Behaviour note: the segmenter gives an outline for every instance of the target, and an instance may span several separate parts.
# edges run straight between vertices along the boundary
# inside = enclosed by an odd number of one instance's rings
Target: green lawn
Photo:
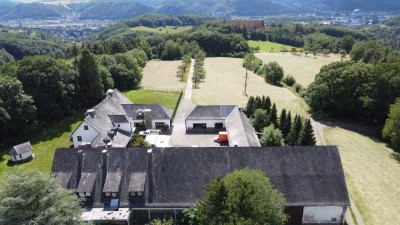
[[[174,109],[180,93],[178,92],[160,92],[156,91],[138,90],[132,90],[134,91],[125,92],[126,97],[136,104],[160,104],[172,110]]]
[[[180,27],[169,26],[153,28],[142,26],[137,26],[139,27],[134,27],[130,29],[133,31],[145,31],[149,32],[160,33],[164,34],[168,33],[170,34],[183,32],[188,31],[193,28],[191,27],[193,26],[178,26]]]
[[[284,49],[288,50],[289,52],[293,47],[294,46],[285,45],[277,43],[266,41],[257,41],[249,40],[248,42],[249,46],[255,48],[255,47],[259,47],[260,48],[260,52],[279,52]],[[298,48],[296,47],[297,50],[299,50],[302,48]]]
[[[0,158],[0,174],[11,170],[17,168],[15,167],[26,169],[37,169],[41,171],[50,171],[55,151],[56,148],[65,147],[70,147],[71,144],[69,136],[76,127],[80,124],[83,117],[83,113],[78,114],[74,115],[57,122],[52,126],[42,130],[36,135],[29,139],[34,149],[32,153],[36,155],[36,158],[28,162],[22,164],[18,164],[12,167],[6,165],[9,158],[7,152],[10,147],[1,150],[1,152],[7,153]],[[20,142],[24,142],[29,140],[23,139],[25,140],[20,140]]]

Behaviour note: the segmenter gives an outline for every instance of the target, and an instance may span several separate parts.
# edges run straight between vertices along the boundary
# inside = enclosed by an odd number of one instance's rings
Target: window
[[[130,197],[143,197],[143,192],[130,192]]]
[[[215,129],[222,129],[223,127],[223,123],[215,123]]]
[[[106,197],[110,197],[112,195],[108,192],[106,192],[105,195]]]
[[[112,193],[112,197],[117,197],[117,193]]]
[[[84,130],[89,130],[89,129],[88,125],[84,125]]]
[[[20,154],[19,153],[19,158],[22,159],[22,155]]]
[[[82,141],[82,136],[77,136],[77,140],[80,141]]]
[[[120,127],[120,124],[118,124],[118,127]]]
[[[91,192],[86,192],[85,195],[87,197],[91,197]]]
[[[337,222],[337,218],[331,218],[331,222]]]

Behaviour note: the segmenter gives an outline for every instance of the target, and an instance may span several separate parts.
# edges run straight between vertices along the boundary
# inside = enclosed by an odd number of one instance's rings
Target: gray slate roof
[[[17,155],[29,152],[33,150],[33,148],[30,143],[31,142],[27,142],[14,146],[13,147],[9,152],[9,155]]]
[[[255,131],[246,115],[236,107],[232,111],[226,119],[225,122],[226,130],[228,131],[229,141],[229,146],[233,147],[235,146],[239,147],[254,146],[261,146],[258,138],[255,133]]]
[[[109,118],[112,123],[129,123],[129,122],[125,115],[108,115]]]
[[[100,103],[93,108],[95,111],[95,116],[87,115],[84,120],[86,122],[96,129],[100,133],[95,140],[91,143],[93,147],[99,147],[105,145],[104,140],[109,138],[108,133],[111,129],[115,128],[112,124],[112,122],[109,116],[110,114],[114,119],[113,115],[117,116],[125,113],[120,104],[132,104],[132,102],[128,99],[120,92],[116,88],[111,95],[107,95],[105,99]],[[113,147],[126,147],[130,140],[132,134],[126,132],[116,131],[115,135],[112,139],[112,143]]]
[[[63,181],[69,177],[62,175],[72,170],[70,164],[66,164],[64,169],[62,163],[68,159],[79,158],[77,149],[58,149],[55,154],[52,171],[60,183],[70,183],[70,190],[78,186],[78,190],[89,190],[95,173],[93,188],[93,198],[87,199],[85,203],[87,207],[104,207],[107,203],[102,194],[104,188],[116,188],[119,184],[120,196],[120,207],[165,207],[169,208],[193,206],[201,196],[207,183],[211,180],[225,175],[237,169],[247,168],[258,169],[266,173],[274,187],[285,195],[287,202],[287,206],[349,205],[350,203],[343,171],[337,146],[319,146],[317,147],[262,147],[208,148],[154,148],[150,156],[145,149],[108,149],[107,167],[103,167],[99,164],[101,156],[101,149],[83,149],[83,159],[78,165],[77,173],[71,173],[70,181]],[[129,191],[138,190],[145,189],[144,202],[139,202],[129,197]],[[104,180],[116,173],[121,173],[121,178],[119,182],[111,183],[103,186]]]
[[[226,119],[228,116],[236,106],[232,105],[198,105],[200,106],[196,106],[186,119],[189,120],[194,120],[213,119]]]
[[[170,119],[172,118],[172,114],[173,112],[169,109],[161,105],[157,104],[123,104],[122,107],[127,115],[134,120],[143,120],[143,117],[139,118],[137,118],[137,116],[136,112],[140,110],[141,111],[142,111],[146,109],[150,109],[151,111],[151,118],[152,120],[161,119]]]

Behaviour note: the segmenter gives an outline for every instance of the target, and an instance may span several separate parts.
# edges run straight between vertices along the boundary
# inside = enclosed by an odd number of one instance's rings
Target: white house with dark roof
[[[33,156],[32,155],[33,148],[30,142],[26,142],[15,146],[9,151],[10,158],[11,156],[11,161],[16,162],[25,160]]]
[[[197,105],[192,111],[185,120],[186,129],[188,133],[216,133],[220,131],[228,131],[229,146],[235,147],[261,146],[258,138],[249,120],[239,107],[234,105]]]
[[[172,111],[160,105],[134,104],[120,92],[116,89],[112,90],[111,89],[107,91],[105,99],[97,105],[91,109],[87,110],[84,120],[70,136],[75,148],[82,147],[126,147],[128,144],[135,130],[135,125],[144,124],[147,129],[154,128],[163,128],[168,129],[171,125]]]
[[[51,172],[57,180],[61,187],[75,191],[77,195],[82,197],[84,207],[88,210],[83,213],[83,219],[106,223],[125,222],[125,224],[147,224],[156,218],[172,217],[179,225],[183,217],[182,211],[186,208],[193,207],[203,194],[206,184],[217,177],[222,177],[229,173],[239,169],[247,168],[260,170],[266,174],[275,188],[285,196],[286,200],[285,212],[289,217],[286,225],[344,225],[346,212],[350,202],[344,174],[337,146],[286,146],[284,147],[215,147],[197,148],[183,147],[146,149],[140,148],[78,149],[60,149],[56,150]],[[117,202],[119,207],[116,212],[131,212],[131,215],[125,213],[109,215],[112,205],[112,201]]]

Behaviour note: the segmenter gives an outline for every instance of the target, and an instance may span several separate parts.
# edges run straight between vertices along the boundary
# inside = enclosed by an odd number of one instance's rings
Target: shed
[[[33,156],[32,155],[33,148],[30,142],[27,142],[14,146],[13,147],[9,152],[10,157],[13,162],[16,162],[25,160]]]

